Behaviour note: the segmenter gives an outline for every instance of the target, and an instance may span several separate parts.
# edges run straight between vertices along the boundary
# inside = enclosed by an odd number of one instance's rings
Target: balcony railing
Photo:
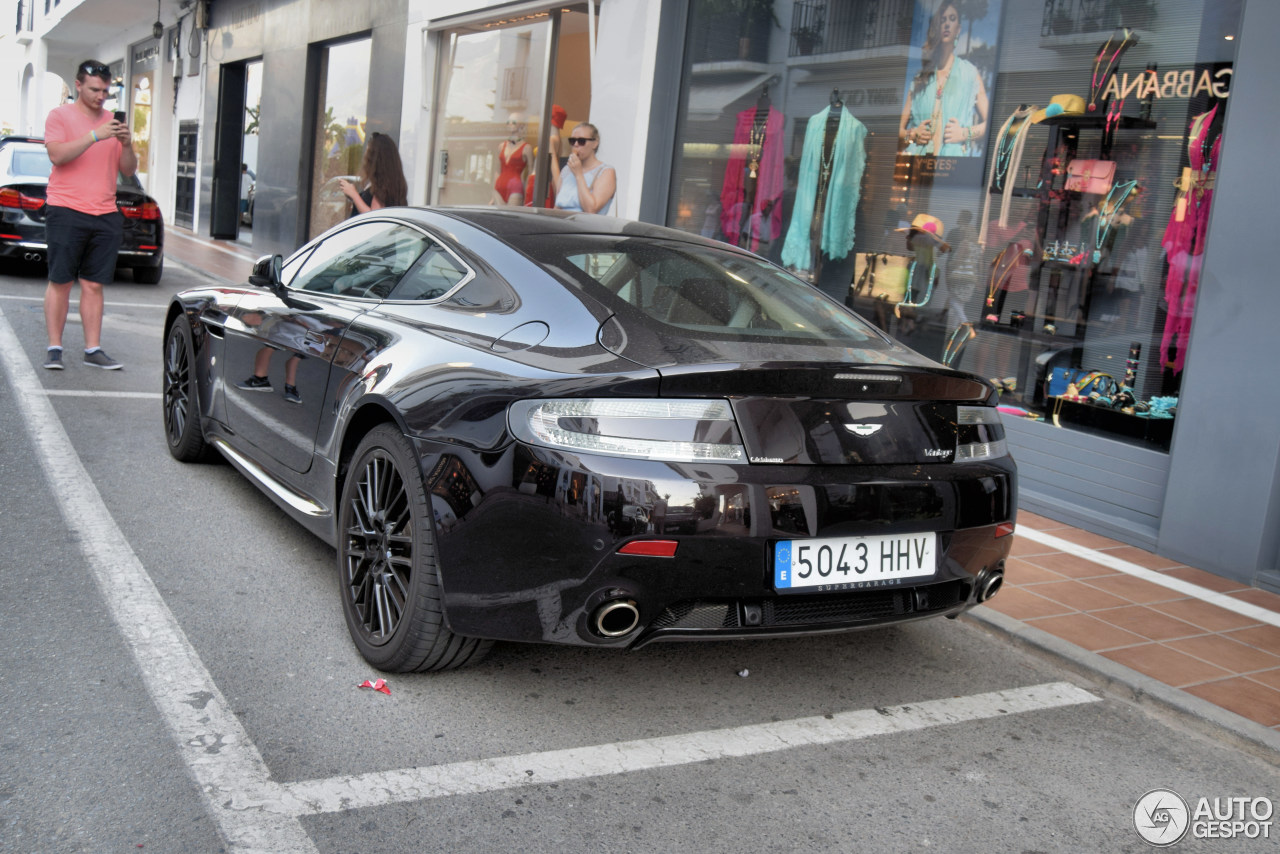
[[[793,6],[789,56],[833,53],[909,44],[915,5],[914,0],[798,0]]]
[[[1108,32],[1122,26],[1137,29],[1149,29],[1156,16],[1156,0],[1045,0],[1041,31],[1041,37]]]

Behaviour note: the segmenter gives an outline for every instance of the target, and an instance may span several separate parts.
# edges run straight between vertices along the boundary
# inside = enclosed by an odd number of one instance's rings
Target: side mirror
[[[282,274],[283,258],[279,253],[267,256],[263,256],[256,261],[248,278],[250,284],[259,287],[267,288],[275,291],[282,286]]]

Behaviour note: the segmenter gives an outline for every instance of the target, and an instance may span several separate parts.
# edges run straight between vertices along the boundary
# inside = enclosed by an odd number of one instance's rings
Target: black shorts
[[[80,279],[108,285],[113,280],[117,257],[123,239],[123,217],[118,211],[100,215],[88,214],[65,207],[48,206],[45,223],[48,252],[48,280],[55,284],[65,284]]]

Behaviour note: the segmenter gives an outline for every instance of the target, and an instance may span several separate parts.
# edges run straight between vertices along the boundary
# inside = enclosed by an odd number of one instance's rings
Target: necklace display
[[[1000,190],[1004,188],[1004,181],[1017,140],[1020,132],[1026,124],[1030,111],[1027,111],[1027,115],[1020,118],[1015,118],[1001,137],[997,145],[994,185],[995,189]]]
[[[1097,225],[1094,240],[1094,249],[1092,253],[1092,261],[1095,265],[1101,262],[1102,249],[1120,210],[1136,187],[1138,182],[1134,180],[1119,184],[1113,187],[1099,208],[1097,216]]]
[[[933,291],[937,273],[937,262],[931,263],[925,295],[921,301],[913,302],[905,299],[895,307],[895,314],[899,307],[921,307],[928,303]],[[906,282],[907,293],[910,294],[912,287],[917,263],[914,259],[909,266]]]
[[[966,321],[959,324],[951,334],[943,352],[942,361],[944,365],[951,366],[969,340],[975,338],[977,334],[973,327],[973,322]]]
[[[758,110],[749,132],[749,155],[748,159],[749,177],[753,179],[757,178],[762,156],[763,143],[765,138],[767,118],[762,118]]]
[[[1113,72],[1119,56],[1137,40],[1127,28],[1122,31],[1122,37],[1114,52],[1107,58],[1108,53],[1115,38],[1114,32],[1099,51],[1095,61],[1091,78],[1090,97],[1088,108],[1089,112],[1096,111],[1097,107],[1096,101],[1101,93],[1105,88],[1108,78]],[[1106,58],[1106,66],[1101,65]]]

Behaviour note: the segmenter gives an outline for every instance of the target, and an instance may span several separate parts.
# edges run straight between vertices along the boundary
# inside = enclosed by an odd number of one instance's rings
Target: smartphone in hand
[[[122,124],[126,124],[126,113],[123,111],[115,111],[113,117],[115,121]]]

